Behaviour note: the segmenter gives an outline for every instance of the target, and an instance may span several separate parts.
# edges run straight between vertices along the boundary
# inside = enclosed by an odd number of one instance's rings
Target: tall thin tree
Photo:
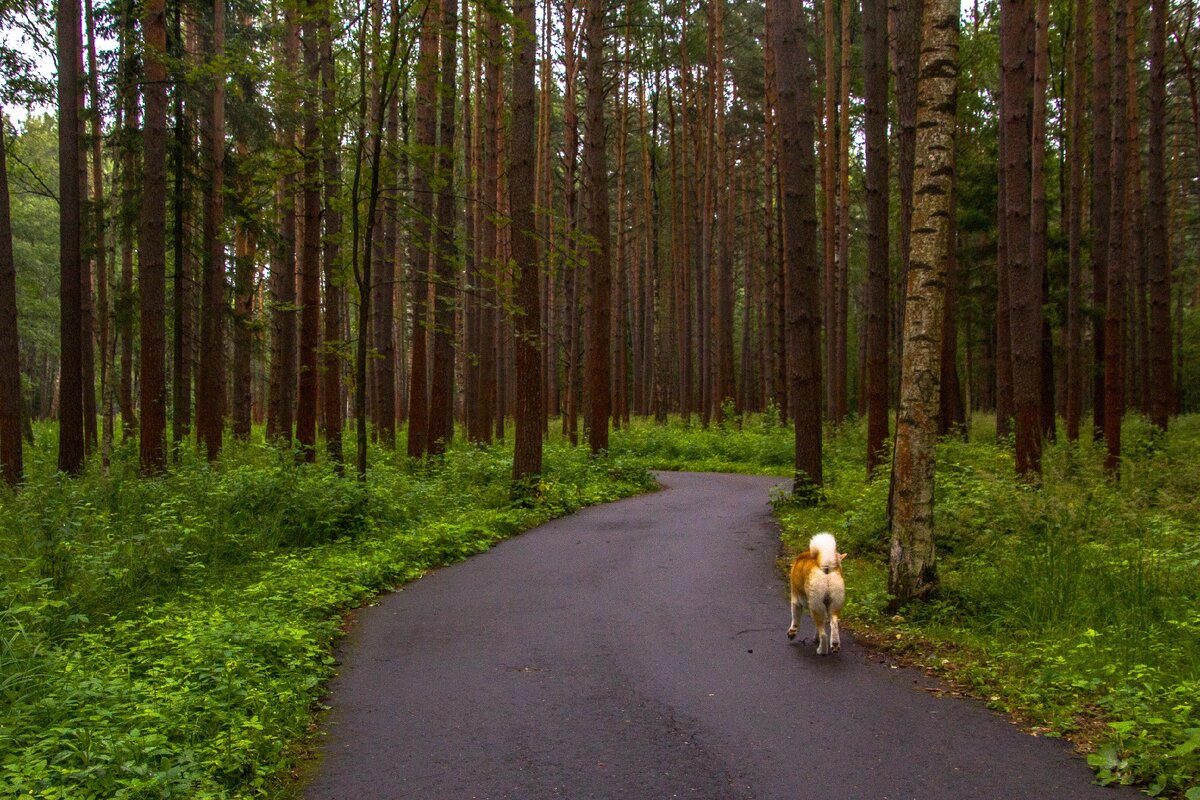
[[[142,470],[151,473],[162,471],[166,464],[165,363],[165,246],[163,221],[166,217],[166,39],[165,0],[147,0],[144,11],[145,107],[141,211],[139,243],[139,294],[141,345],[140,354],[140,458]]]
[[[19,340],[17,318],[15,265],[13,251],[9,190],[6,165],[7,158],[3,125],[3,108],[0,106],[0,340],[9,343],[0,349],[0,477],[12,487],[23,481],[23,451],[21,433],[21,409],[22,403]]]
[[[959,3],[955,0],[928,0],[923,9],[915,153],[914,196],[909,273],[905,303],[904,336],[900,397],[891,485],[889,592],[898,604],[922,596],[934,589],[937,581],[933,535],[935,449],[937,428],[940,340],[942,324],[944,282],[950,242],[951,190],[955,168],[955,121],[957,98]]]
[[[886,0],[864,0],[862,9],[864,36],[866,175],[868,230],[867,323],[867,469],[869,474],[874,472],[886,455],[883,451],[888,433],[889,388],[888,345],[889,242],[888,227],[889,190],[888,185],[887,108],[888,85]]]
[[[511,137],[512,143],[509,187],[513,262],[517,271],[515,293],[515,349],[517,373],[523,377],[523,385],[517,396],[515,415],[515,445],[512,478],[514,482],[526,481],[542,472],[542,429],[541,418],[543,382],[539,378],[541,365],[540,308],[541,304],[539,264],[534,211],[534,164],[536,139],[535,96],[536,25],[534,0],[519,0],[514,4]]]
[[[225,271],[224,198],[225,124],[223,60],[224,56],[225,20],[224,0],[212,0],[212,62],[214,66],[209,94],[211,105],[205,116],[204,143],[208,172],[203,222],[203,293],[199,382],[196,406],[197,432],[204,445],[208,460],[214,460],[219,456],[222,444],[225,390],[225,362],[224,331],[227,315]]]
[[[607,451],[609,444],[609,422],[611,406],[610,379],[611,274],[608,170],[604,108],[606,90],[604,80],[605,0],[586,0],[584,21],[586,98],[585,103],[586,124],[584,146],[585,184],[589,199],[587,230],[592,240],[588,246],[588,300],[590,308],[585,369],[587,393],[591,402],[587,409],[588,442],[593,455]]]
[[[771,0],[768,5],[774,39],[773,49],[780,68],[777,75],[779,125],[781,134],[780,173],[786,282],[786,317],[789,400],[795,436],[794,496],[812,502],[823,481],[821,458],[820,265],[813,244],[817,230],[815,199],[816,169],[813,148],[815,122],[812,95],[814,72],[807,36],[806,13],[802,0]]]

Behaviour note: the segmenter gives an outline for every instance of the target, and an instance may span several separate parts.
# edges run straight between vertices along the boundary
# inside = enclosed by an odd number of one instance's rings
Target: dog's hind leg
[[[830,614],[830,648],[831,652],[836,653],[840,652],[840,641],[839,622],[840,612],[835,611]]]
[[[787,636],[789,640],[794,639],[798,631],[798,623],[800,612],[798,600],[796,596],[792,595],[790,604],[791,612],[791,621],[790,626],[787,632]]]
[[[825,655],[829,653],[829,638],[826,629],[826,620],[824,607],[818,604],[813,604],[810,608],[812,618],[817,630],[818,638],[817,653],[820,655]]]

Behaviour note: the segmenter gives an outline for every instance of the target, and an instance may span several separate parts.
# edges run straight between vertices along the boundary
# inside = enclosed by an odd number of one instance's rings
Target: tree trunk
[[[224,0],[213,0],[212,35],[212,63],[216,65],[211,92],[211,108],[206,120],[204,139],[209,176],[205,202],[203,228],[203,308],[200,357],[200,377],[196,402],[197,412],[197,432],[210,462],[219,456],[222,443],[225,389],[224,329],[226,312],[225,293],[224,198],[224,156],[225,148],[224,101],[224,76],[220,65],[224,56]]]
[[[164,0],[147,0],[144,19],[145,99],[144,157],[139,245],[139,293],[141,344],[140,367],[140,461],[143,472],[154,473],[162,471],[166,465],[164,352],[165,338],[165,258],[164,221],[166,217],[165,161],[166,157],[166,36]]]
[[[867,472],[872,475],[886,456],[884,449],[888,433],[889,381],[888,355],[889,253],[889,207],[887,126],[888,72],[886,43],[887,37],[887,0],[863,0],[865,100],[866,180],[868,224],[868,251],[866,356],[867,364]]]
[[[581,342],[579,312],[579,262],[577,242],[573,234],[578,228],[577,207],[577,174],[579,134],[576,85],[579,63],[576,38],[579,23],[575,13],[573,0],[564,0],[563,47],[565,86],[563,105],[563,134],[564,140],[563,169],[564,219],[568,235],[564,245],[566,251],[565,298],[564,324],[566,329],[565,405],[563,423],[564,431],[572,447],[578,444],[578,423],[580,392]]]
[[[780,168],[783,199],[782,205],[786,271],[786,319],[790,402],[795,434],[795,469],[793,495],[812,503],[823,480],[821,460],[820,266],[810,245],[816,237],[815,168],[812,146],[815,123],[812,99],[813,66],[807,44],[806,13],[801,0],[772,0],[768,5],[774,37],[774,52],[779,64],[795,65],[780,71],[777,77],[781,139]]]
[[[1083,166],[1086,151],[1083,136],[1083,87],[1086,64],[1086,49],[1084,44],[1087,27],[1087,0],[1075,0],[1071,28],[1071,65],[1069,75],[1068,120],[1068,143],[1067,155],[1070,177],[1067,221],[1068,233],[1068,287],[1066,333],[1066,436],[1071,443],[1078,440],[1082,409],[1083,380],[1081,354],[1082,342],[1081,317],[1082,269],[1081,265]]]
[[[12,487],[24,481],[21,422],[22,412],[21,381],[16,298],[16,279],[13,253],[9,190],[6,167],[5,131],[0,130],[0,340],[7,343],[0,351],[0,477]],[[3,119],[3,110],[0,106],[0,119]]]
[[[542,471],[542,382],[538,377],[541,371],[540,306],[540,281],[534,211],[534,164],[536,140],[534,71],[536,58],[535,17],[534,0],[519,0],[514,6],[511,134],[512,142],[509,188],[513,260],[516,270],[515,306],[516,372],[523,377],[523,387],[518,392],[515,413],[515,444],[512,478],[515,483],[531,480]]]
[[[316,461],[317,420],[319,408],[320,315],[322,178],[320,127],[321,110],[319,21],[320,7],[314,2],[308,2],[304,15],[302,44],[305,80],[303,103],[303,126],[301,152],[303,167],[302,187],[303,233],[300,263],[300,337],[298,396],[296,426],[297,440],[305,461]]]
[[[458,7],[456,0],[443,0],[440,94],[440,128],[438,146],[435,258],[437,276],[434,285],[434,326],[428,451],[436,455],[442,454],[453,438],[454,361],[456,264],[454,170],[456,109],[454,100],[456,89],[457,64],[455,52]],[[540,384],[540,368],[530,378]]]
[[[1125,122],[1126,105],[1129,101],[1127,78],[1128,64],[1126,48],[1126,10],[1123,2],[1118,2],[1113,21],[1114,34],[1111,108],[1112,112],[1110,213],[1108,223],[1107,286],[1107,304],[1105,320],[1104,423],[1103,429],[1106,445],[1105,469],[1111,475],[1119,478],[1121,451],[1121,425],[1125,400],[1124,347],[1126,297],[1126,259],[1128,243],[1125,238],[1127,221],[1126,196],[1128,163],[1127,130]]]
[[[915,196],[904,323],[905,336],[901,374],[900,401],[892,472],[891,541],[888,588],[898,604],[927,595],[937,583],[934,547],[934,478],[939,376],[939,343],[942,325],[944,279],[949,254],[952,187],[955,168],[955,125],[959,3],[955,0],[931,0],[925,4],[922,27],[916,149]]]
[[[92,196],[91,214],[92,242],[91,249],[95,264],[97,337],[96,342],[100,356],[100,384],[103,420],[102,435],[102,464],[107,470],[113,437],[112,400],[109,376],[110,357],[109,336],[110,315],[108,293],[108,265],[107,236],[103,182],[102,114],[95,42],[95,27],[91,0],[84,0],[88,63],[91,128],[89,136],[92,174],[91,182]]]
[[[1028,0],[1011,0],[1001,6],[1001,46],[1004,83],[1002,113],[1005,140],[1002,154],[1004,174],[1004,213],[1006,229],[1013,389],[1016,443],[1016,468],[1018,475],[1029,478],[1040,474],[1041,434],[1041,275],[1031,258],[1033,235],[1031,225],[1031,187],[1028,160],[1032,151],[1028,111],[1032,70],[1030,59],[1034,17]]]
[[[1166,143],[1166,31],[1168,9],[1166,0],[1153,0],[1150,42],[1150,109],[1148,190],[1149,236],[1150,326],[1150,421],[1162,431],[1166,431],[1174,394],[1172,370],[1170,316],[1171,284],[1171,264],[1167,221],[1168,213],[1165,153]]]
[[[838,253],[835,276],[834,323],[831,329],[835,339],[831,369],[833,380],[833,405],[830,415],[836,424],[844,420],[848,411],[848,316],[850,229],[850,197],[849,158],[851,134],[850,125],[851,41],[851,13],[854,0],[841,0],[841,54],[839,111],[838,186]]]
[[[137,429],[137,421],[133,398],[133,320],[135,311],[133,291],[133,254],[136,226],[132,209],[137,208],[136,193],[140,182],[135,178],[138,173],[136,140],[139,127],[138,92],[139,79],[134,41],[135,35],[131,9],[126,5],[122,10],[120,22],[120,73],[123,83],[118,111],[119,122],[125,141],[120,157],[120,188],[123,208],[119,218],[118,230],[121,241],[121,270],[115,321],[121,352],[121,364],[117,397],[121,415],[123,440],[134,436]]]
[[[1091,250],[1093,297],[1093,342],[1095,346],[1093,364],[1093,435],[1097,440],[1104,435],[1105,411],[1106,320],[1110,239],[1113,142],[1113,113],[1110,11],[1110,0],[1094,0],[1092,87],[1092,133],[1093,147],[1091,180],[1092,184],[1091,220],[1092,242]]]
[[[897,175],[900,203],[898,225],[899,248],[901,263],[895,309],[892,321],[897,361],[902,359],[904,294],[910,257],[911,222],[913,213],[913,183],[914,179],[918,70],[921,28],[921,4],[907,0],[888,0],[892,31],[890,52],[895,83],[897,123]]]
[[[836,54],[837,32],[834,0],[825,0],[823,12],[824,32],[824,80],[821,88],[824,92],[824,133],[821,146],[823,170],[822,177],[823,218],[822,231],[822,253],[824,261],[823,309],[822,320],[824,331],[825,409],[827,414],[836,421],[835,377],[837,337],[836,333],[837,311],[837,209],[838,203],[837,180],[838,153],[837,120],[838,80]]]
[[[79,175],[80,161],[79,134],[80,77],[77,65],[81,52],[80,11],[78,0],[63,0],[58,5],[56,21],[58,72],[59,129],[60,281],[60,333],[59,440],[58,469],[69,474],[82,472],[84,459],[84,422],[82,364],[82,348],[81,203]]]
[[[286,109],[280,108],[285,121],[278,132],[278,145],[284,155],[285,160],[277,182],[276,203],[280,232],[272,257],[271,291],[274,303],[272,369],[267,430],[268,439],[277,440],[289,449],[292,445],[297,376],[296,271],[296,218],[295,175],[288,159],[296,144],[295,130]],[[283,55],[284,68],[287,74],[296,75],[298,68],[299,33],[295,10],[285,9],[285,29]]]
[[[244,221],[236,222],[234,252],[234,301],[232,342],[233,346],[231,430],[235,438],[245,441],[249,439],[252,430],[253,370],[253,347],[255,332],[255,263],[257,255],[257,232]],[[238,152],[243,155],[248,152],[244,143],[237,143]],[[242,192],[247,191],[248,187],[242,186]]]
[[[340,260],[342,217],[337,199],[340,191],[340,126],[333,122],[336,118],[336,87],[331,12],[330,4],[322,5],[319,19],[321,55],[321,92],[325,123],[323,147],[325,207],[323,213],[324,239],[325,323],[322,374],[323,427],[329,456],[340,473],[343,456],[342,356],[341,347],[344,343],[341,331],[344,294]]]
[[[193,65],[189,53],[196,53],[195,23],[184,29],[181,3],[175,3],[173,10],[173,25],[170,56],[178,60],[177,73],[174,77],[174,146],[172,154],[173,190],[173,220],[172,239],[173,251],[172,332],[172,422],[171,442],[175,448],[189,435],[192,425],[192,395],[195,342],[194,282],[192,204],[192,174],[197,172],[191,159],[194,146],[192,124],[184,98],[188,88],[185,71]]]
[[[604,56],[604,0],[587,0],[585,7],[584,36],[585,40],[586,134],[584,145],[585,184],[590,198],[588,231],[595,241],[588,254],[589,298],[591,313],[589,321],[585,370],[587,393],[590,397],[587,419],[589,445],[593,456],[608,450],[609,442],[609,421],[611,405],[609,363],[611,312],[611,280],[608,176],[604,111],[605,92],[603,62]]]
[[[431,423],[428,390],[428,337],[427,333],[429,268],[432,256],[433,234],[432,224],[434,205],[432,191],[434,167],[431,154],[436,142],[437,106],[438,30],[441,0],[430,0],[426,4],[422,20],[417,68],[417,84],[415,122],[415,143],[418,153],[414,156],[412,181],[415,215],[411,244],[410,283],[412,290],[412,326],[410,339],[411,361],[409,380],[407,454],[413,458],[421,458],[428,452]]]

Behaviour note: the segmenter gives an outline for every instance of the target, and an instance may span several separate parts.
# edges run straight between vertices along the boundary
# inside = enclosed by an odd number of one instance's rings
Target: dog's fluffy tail
[[[836,542],[834,536],[829,533],[819,533],[810,540],[810,554],[817,559],[819,567],[827,571],[832,568],[838,566],[838,554]]]

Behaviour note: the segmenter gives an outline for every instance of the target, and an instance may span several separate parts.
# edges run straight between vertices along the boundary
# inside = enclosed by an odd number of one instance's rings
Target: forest
[[[290,797],[310,739],[342,614],[382,591],[558,515],[653,488],[652,468],[786,475],[791,489],[773,501],[789,547],[820,525],[860,554],[853,619],[887,648],[1085,750],[1100,782],[1134,783],[1154,795],[1200,799],[1200,416],[1200,12],[1194,0],[710,0],[462,0],[57,0],[0,0],[0,696],[0,793],[20,797]],[[1033,589],[1005,577],[1035,563],[1054,577]]]

